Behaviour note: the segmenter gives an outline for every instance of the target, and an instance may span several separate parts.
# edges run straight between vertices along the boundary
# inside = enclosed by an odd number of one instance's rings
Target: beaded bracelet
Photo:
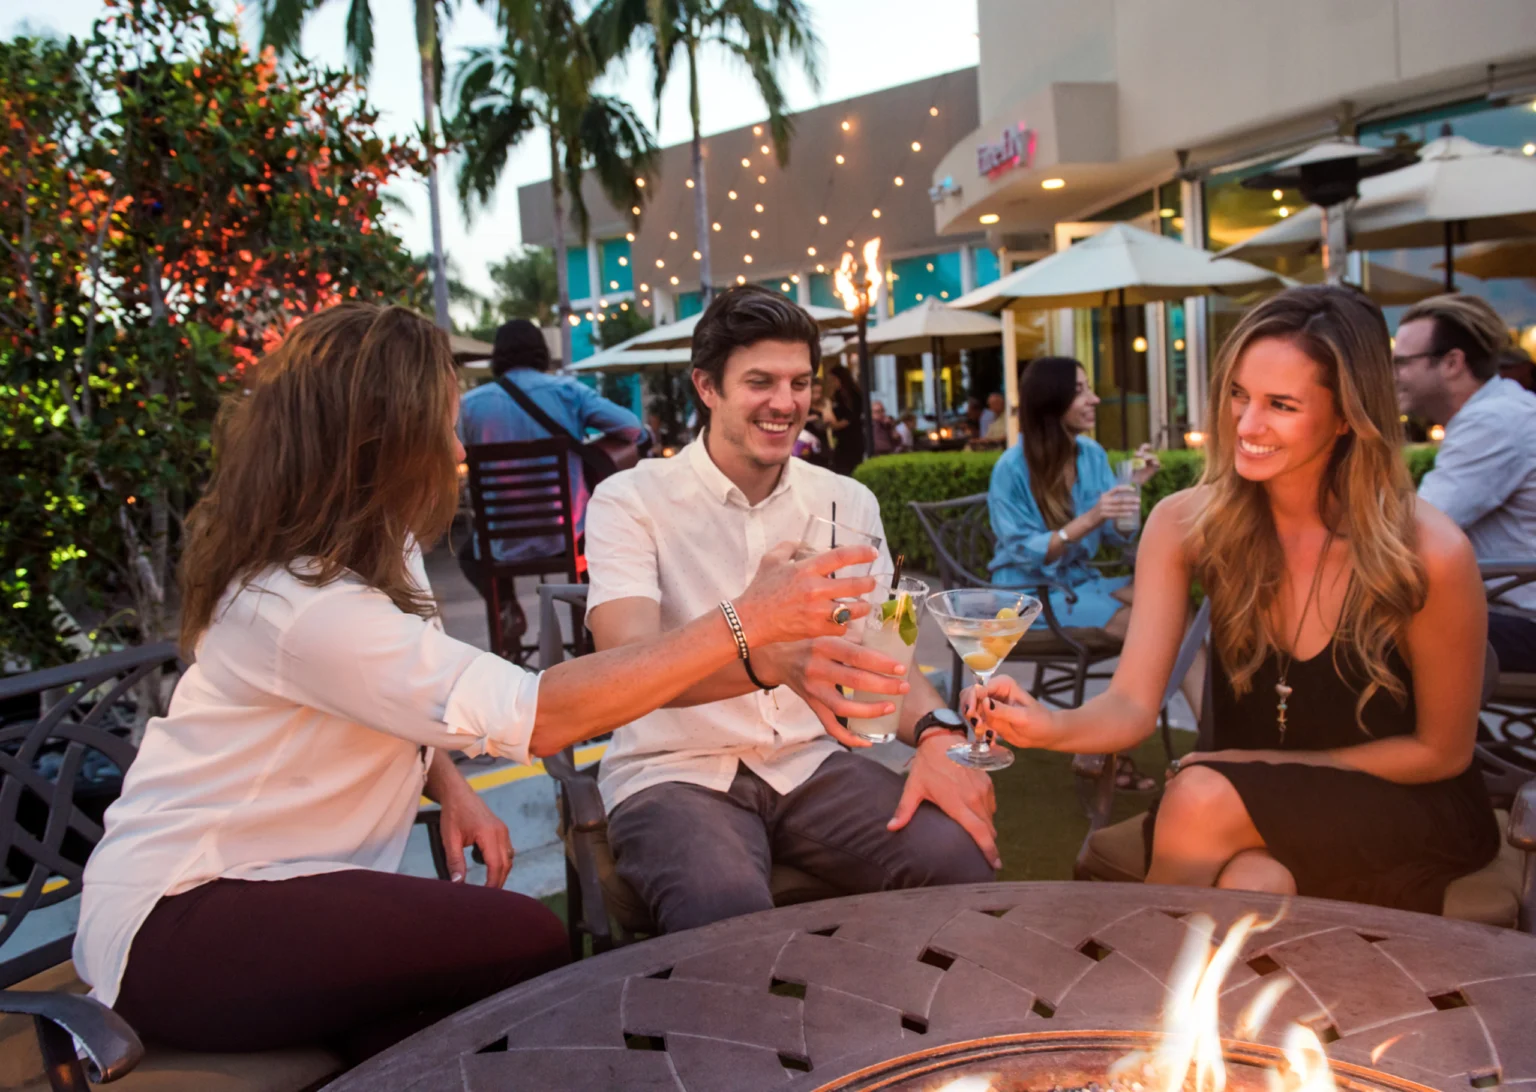
[[[727,600],[718,604],[725,617],[737,647],[738,655],[742,662],[748,678],[757,688],[769,692],[777,687],[765,685],[754,673],[750,660],[749,648],[743,628],[732,603]]]

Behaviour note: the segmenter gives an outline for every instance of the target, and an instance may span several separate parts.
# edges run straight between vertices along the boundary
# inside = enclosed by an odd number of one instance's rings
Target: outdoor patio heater
[[[1326,281],[1330,284],[1342,283],[1345,273],[1345,257],[1348,248],[1347,213],[1351,203],[1359,196],[1359,181],[1398,169],[1415,162],[1412,155],[1369,148],[1350,142],[1336,141],[1319,144],[1283,161],[1268,171],[1243,180],[1242,185],[1250,189],[1297,189],[1305,200],[1318,206],[1322,216],[1322,254]]]

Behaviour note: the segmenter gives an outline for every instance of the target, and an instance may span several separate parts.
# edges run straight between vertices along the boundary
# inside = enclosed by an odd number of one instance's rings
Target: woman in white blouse
[[[500,889],[512,862],[507,832],[458,774],[446,750],[495,754],[526,763],[647,714],[757,645],[841,633],[831,600],[872,591],[872,580],[831,580],[835,568],[873,559],[873,550],[849,547],[794,565],[789,543],[769,554],[751,584],[733,602],[647,644],[584,657],[538,675],[446,636],[438,622],[416,543],[438,541],[453,516],[460,447],[454,434],[457,388],[447,336],[411,311],[349,302],[305,320],[258,367],[249,390],[231,400],[216,432],[216,473],[187,523],[181,575],[183,647],[196,658],[176,688],[168,716],[152,721],[87,869],[74,961],[95,994],[148,1037],[183,1049],[248,1051],[327,1043],[357,1059],[475,1000],[563,963],[568,944],[560,921],[534,900]],[[464,849],[478,844],[488,861],[486,887],[395,875],[422,792],[442,806],[442,831],[455,881],[462,881]]]

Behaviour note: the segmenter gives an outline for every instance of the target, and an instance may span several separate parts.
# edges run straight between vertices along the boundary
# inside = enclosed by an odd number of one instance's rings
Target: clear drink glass
[[[1043,606],[1038,599],[1022,593],[990,588],[963,588],[937,592],[928,597],[927,611],[941,627],[955,652],[972,672],[978,684],[984,687],[1041,611]],[[1013,763],[1013,754],[1008,749],[993,745],[990,738],[977,739],[974,718],[967,723],[967,740],[948,748],[947,755],[958,764],[989,771],[1005,768]]]
[[[895,586],[878,588],[869,598],[872,611],[864,619],[856,639],[865,646],[906,666],[908,679],[911,675],[917,638],[929,587],[923,581],[904,577]],[[856,735],[876,743],[888,742],[896,737],[904,694],[880,694],[856,689],[851,696],[854,701],[871,703],[890,702],[896,706],[893,712],[874,718],[847,718],[847,728]]]
[[[1138,506],[1133,516],[1117,517],[1114,521],[1114,527],[1119,532],[1127,535],[1136,533],[1141,528],[1141,512],[1139,502],[1142,487],[1134,480],[1134,475],[1145,466],[1145,462],[1137,457],[1116,462],[1114,469],[1117,485],[1134,489],[1138,498]]]
[[[795,554],[795,560],[803,560],[840,546],[867,545],[878,550],[883,542],[881,538],[858,529],[820,516],[810,516]],[[874,565],[870,563],[848,566],[836,571],[835,576],[841,578],[867,576]]]

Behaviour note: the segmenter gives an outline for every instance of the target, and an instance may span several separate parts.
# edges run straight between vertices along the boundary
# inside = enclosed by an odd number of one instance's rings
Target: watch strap
[[[925,735],[932,731],[939,730],[964,734],[964,727],[963,723],[950,724],[930,713],[919,719],[914,728],[913,745],[914,749],[920,745]]]

